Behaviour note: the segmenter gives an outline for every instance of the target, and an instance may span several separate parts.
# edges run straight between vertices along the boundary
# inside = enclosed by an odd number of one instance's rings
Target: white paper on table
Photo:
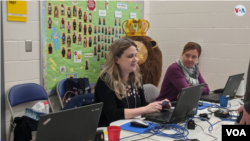
[[[244,104],[241,100],[237,100],[236,105],[235,103],[230,105],[232,106],[228,109],[232,110],[236,110]]]
[[[239,104],[237,105],[231,105],[230,109],[232,110],[236,110],[242,105]]]

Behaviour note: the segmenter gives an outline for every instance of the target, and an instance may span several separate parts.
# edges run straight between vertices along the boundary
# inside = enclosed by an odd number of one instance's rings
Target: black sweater
[[[103,102],[103,107],[98,127],[105,127],[109,126],[110,123],[116,121],[116,120],[125,119],[124,110],[126,108],[131,108],[129,109],[145,106],[147,105],[147,102],[146,102],[143,89],[140,89],[136,90],[135,94],[132,94],[133,92],[133,88],[131,89],[131,95],[126,98],[127,97],[123,97],[123,99],[121,100],[117,98],[114,91],[109,88],[104,81],[99,78],[95,87],[95,101],[96,103],[101,102]]]

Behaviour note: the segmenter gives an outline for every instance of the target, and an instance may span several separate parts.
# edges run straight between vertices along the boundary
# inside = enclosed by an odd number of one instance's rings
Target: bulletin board
[[[42,83],[45,89],[48,94],[55,94],[57,84],[60,80],[72,77],[77,78],[89,78],[90,86],[94,87],[105,64],[107,55],[108,55],[110,45],[117,39],[124,37],[126,36],[122,29],[122,25],[123,21],[133,18],[142,18],[143,2],[141,1],[136,2],[112,1],[107,0],[103,1],[90,0],[84,1],[66,1],[62,0],[60,1],[41,1],[41,44],[41,52],[42,61],[41,65],[42,71]]]

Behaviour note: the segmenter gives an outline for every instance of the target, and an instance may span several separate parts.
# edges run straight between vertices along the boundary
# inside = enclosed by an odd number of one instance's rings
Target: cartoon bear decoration
[[[162,53],[158,46],[157,41],[153,40],[151,37],[145,36],[132,36],[127,38],[130,38],[136,43],[139,50],[138,53],[138,62],[142,76],[143,80],[143,84],[150,84],[148,83],[155,85],[157,88],[158,86],[160,81],[162,70]],[[142,60],[141,61],[140,56],[142,49],[144,50],[143,52],[145,52],[145,50],[146,47],[147,52],[144,56],[148,58]]]
[[[154,40],[148,36],[146,36],[146,33],[149,29],[150,25],[148,21],[144,19],[138,19],[134,18],[136,19],[132,19],[124,21],[122,25],[123,30],[126,34],[126,38],[127,37],[133,40],[137,46],[138,51],[137,55],[138,61],[137,63],[139,64],[143,80],[143,84],[152,84],[157,87],[158,87],[161,76],[162,70],[162,55],[161,51],[158,46],[157,41]]]

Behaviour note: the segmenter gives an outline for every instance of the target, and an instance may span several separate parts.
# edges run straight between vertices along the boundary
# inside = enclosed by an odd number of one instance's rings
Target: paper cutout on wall
[[[60,72],[63,73],[67,72],[66,71],[66,66],[61,66],[60,68]]]
[[[56,70],[56,69],[52,64],[51,67],[55,72]]]
[[[74,63],[81,63],[82,61],[82,51],[75,51],[74,54]]]
[[[67,73],[66,78],[74,77],[72,78],[77,78],[77,73],[72,73],[74,74],[68,74]]]
[[[58,40],[59,37],[61,40],[61,36],[57,33],[57,31],[56,27],[53,27],[53,32],[51,36],[50,42],[51,42],[53,38],[54,40],[54,47],[56,52],[57,49],[60,50],[59,38]]]

